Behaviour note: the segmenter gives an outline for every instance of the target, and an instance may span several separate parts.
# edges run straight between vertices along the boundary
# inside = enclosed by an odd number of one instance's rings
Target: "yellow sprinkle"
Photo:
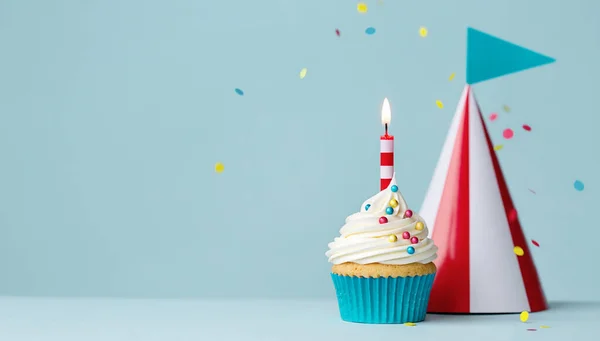
[[[444,106],[442,102],[443,101],[437,100],[436,99],[436,104],[438,108],[442,109]]]
[[[223,163],[219,162],[218,161],[215,165],[215,171],[218,173],[220,173],[224,171],[224,167]]]
[[[299,77],[300,75],[300,79],[304,79],[307,73],[307,68],[303,68],[300,72]]]
[[[494,150],[497,151],[501,150],[502,148],[503,150],[503,145],[499,144],[501,145],[498,145],[494,146]]]
[[[416,326],[416,323],[409,322],[405,322],[407,323],[404,323],[404,325],[409,326]]]
[[[389,203],[389,204],[392,208],[396,208],[398,205],[398,201],[395,199],[391,199]]]
[[[505,105],[504,104],[503,108],[505,112],[510,112],[510,110],[511,110],[509,106]]]
[[[527,322],[529,318],[529,312],[525,311],[523,311],[522,313],[521,311],[520,318],[521,322]]]
[[[420,36],[422,37],[426,37],[428,35],[428,31],[427,28],[423,27],[420,27],[419,32]]]
[[[398,240],[396,235],[391,235],[388,237],[388,241],[391,242],[396,242]]]
[[[517,246],[515,246],[513,250],[516,255],[518,256],[522,256],[524,255],[524,251],[521,247]]]
[[[360,2],[362,3],[358,3],[357,8],[358,12],[362,13],[366,13],[368,10],[368,6],[364,3]]]
[[[415,229],[419,231],[423,230],[424,226],[423,222],[420,222],[420,221],[416,223],[415,228]]]
[[[455,73],[452,73],[449,77],[449,81],[452,81],[454,79],[455,75]]]
[[[541,329],[546,329],[550,328],[550,326],[544,325],[540,326]]]

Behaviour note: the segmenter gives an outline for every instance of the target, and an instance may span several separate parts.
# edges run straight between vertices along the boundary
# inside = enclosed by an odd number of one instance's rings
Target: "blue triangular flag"
[[[551,63],[556,60],[549,57],[501,39],[472,28],[468,28],[467,33],[467,84],[473,84],[509,74]]]

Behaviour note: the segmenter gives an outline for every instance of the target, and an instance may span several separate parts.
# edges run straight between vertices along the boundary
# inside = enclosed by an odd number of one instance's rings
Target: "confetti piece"
[[[357,6],[357,11],[360,13],[366,13],[368,10],[368,6],[364,3],[358,3]]]
[[[368,27],[365,31],[366,34],[371,35],[375,34],[376,30],[376,29],[372,27]]]
[[[452,73],[449,77],[449,81],[452,81],[455,77],[455,73]]]
[[[503,109],[505,112],[510,112],[511,110],[511,108],[509,106],[505,105],[504,104]]]
[[[420,36],[424,38],[425,37],[428,35],[428,31],[427,28],[423,27],[420,27],[419,32]]]
[[[499,144],[501,145],[498,145],[494,146],[494,151],[498,151],[502,149],[503,149],[503,145]]]
[[[220,173],[222,173],[224,171],[224,167],[223,163],[219,162],[218,161],[215,165],[215,172]]]
[[[409,322],[405,322],[407,323],[404,323],[404,325],[409,326],[416,326],[416,323]]]
[[[527,329],[527,331],[536,331],[536,329],[534,328],[531,328]]]
[[[524,311],[520,313],[520,318],[521,322],[527,322],[529,318],[529,313],[528,311]]]
[[[524,130],[529,131],[531,131],[531,127],[529,125],[525,124],[522,126]]]
[[[582,181],[578,180],[577,179],[574,183],[574,188],[578,191],[583,191],[584,189],[584,183]]]
[[[509,222],[513,222],[517,220],[517,210],[513,208],[509,213],[508,216]]]
[[[443,109],[444,105],[443,105],[442,101],[438,100],[436,100],[436,104],[438,108]]]
[[[338,37],[340,37],[341,34],[339,29],[336,29],[335,32]]]
[[[303,68],[300,72],[299,76],[301,78],[299,79],[304,79],[307,73],[307,68]]]
[[[516,255],[519,256],[523,256],[524,254],[524,250],[519,246],[515,246],[513,250]],[[521,316],[523,316],[523,313],[521,313]]]
[[[503,131],[503,136],[505,139],[509,139],[513,138],[514,134],[514,131],[512,129],[508,128]]]
[[[532,239],[531,241],[533,245],[536,245],[534,246],[539,247],[540,246],[538,242]]]
[[[242,90],[238,88],[236,88],[235,91],[238,95],[243,96],[244,94],[243,90]]]
[[[530,189],[528,189],[531,193],[536,194],[536,192],[534,190]]]
[[[541,329],[546,329],[550,328],[550,326],[544,325],[540,326]]]
[[[490,121],[493,121],[497,119],[498,118],[498,114],[496,113],[491,113],[489,117]]]

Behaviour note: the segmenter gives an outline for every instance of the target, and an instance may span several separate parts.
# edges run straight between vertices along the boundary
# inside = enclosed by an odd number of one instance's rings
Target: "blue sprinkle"
[[[366,34],[370,35],[375,34],[376,30],[374,27],[368,27],[365,31]]]
[[[396,185],[392,185],[391,187],[391,191],[393,192],[397,192],[398,191],[398,187]]]
[[[577,179],[574,183],[574,188],[578,191],[583,191],[584,189],[584,183],[582,181],[578,180]]]
[[[407,249],[407,253],[412,255],[413,254],[415,253],[415,249],[411,246],[410,245]]]
[[[238,88],[236,88],[235,91],[238,95],[243,96],[244,94],[243,90],[242,90]]]
[[[370,204],[366,204],[365,208],[366,212],[371,206]]]
[[[387,207],[386,209],[386,213],[389,215],[393,214],[394,212],[394,211],[392,207]]]

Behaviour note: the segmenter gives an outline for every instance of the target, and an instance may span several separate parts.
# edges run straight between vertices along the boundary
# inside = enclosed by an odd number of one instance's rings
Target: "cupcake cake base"
[[[410,322],[419,322],[425,319],[429,297],[436,270],[434,263],[421,264],[417,263],[402,265],[372,264],[361,265],[354,263],[341,263],[333,266],[331,275],[335,289],[340,313],[342,320],[349,322],[375,324],[398,324]]]

